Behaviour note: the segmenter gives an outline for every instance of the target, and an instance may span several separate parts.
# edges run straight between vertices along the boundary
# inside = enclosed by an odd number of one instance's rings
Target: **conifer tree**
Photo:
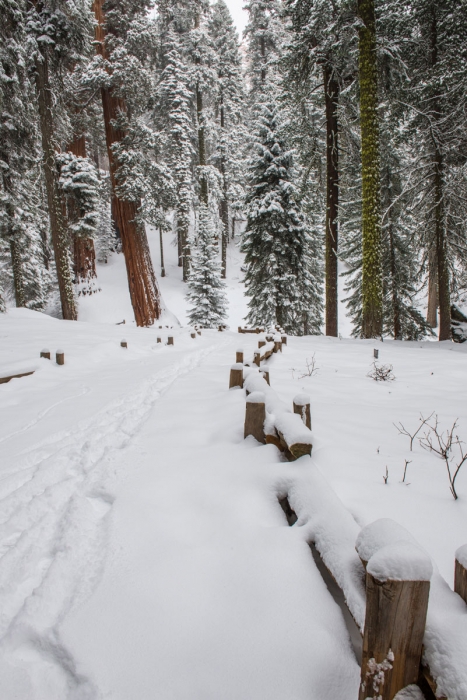
[[[197,246],[192,262],[192,267],[188,283],[189,291],[187,295],[187,300],[192,306],[188,313],[190,323],[199,325],[206,328],[215,328],[223,322],[226,316],[226,307],[227,303],[225,291],[225,284],[221,276],[221,264],[218,258],[218,252],[215,240],[215,230],[210,212],[207,206],[201,201],[198,214],[197,239]]]
[[[249,184],[246,199],[247,225],[242,246],[247,267],[245,281],[250,309],[247,320],[254,325],[278,325],[291,334],[300,335],[304,333],[319,332],[322,306],[320,288],[311,265],[310,256],[313,252],[303,215],[297,201],[297,192],[293,182],[292,154],[285,147],[278,120],[278,108],[273,102],[262,107],[256,148],[258,155],[251,160]]]

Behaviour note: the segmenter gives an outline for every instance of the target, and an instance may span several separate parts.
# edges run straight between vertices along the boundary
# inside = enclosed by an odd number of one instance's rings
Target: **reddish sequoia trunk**
[[[142,326],[151,326],[161,313],[160,296],[152,264],[144,225],[137,224],[136,219],[140,203],[120,199],[116,194],[116,174],[118,164],[112,151],[112,145],[123,140],[125,133],[113,125],[119,113],[127,111],[125,100],[114,95],[112,89],[102,88],[102,97],[106,138],[111,180],[114,197],[113,203],[117,225],[121,237],[122,249],[125,258],[130,295],[137,325]],[[97,52],[107,59],[105,44],[105,17],[102,6],[104,0],[94,0],[94,10],[97,23],[95,30]]]
[[[93,287],[92,280],[97,277],[95,263],[95,249],[93,239],[79,236],[75,236],[73,242],[74,266],[74,283],[80,286],[82,294],[91,293],[97,289]],[[75,136],[74,140],[69,144],[67,150],[77,156],[86,158],[86,150],[85,135]]]

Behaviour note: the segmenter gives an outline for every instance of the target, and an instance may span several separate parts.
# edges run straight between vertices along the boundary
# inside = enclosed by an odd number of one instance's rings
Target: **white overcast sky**
[[[246,11],[242,9],[244,4],[244,0],[224,0],[229,8],[230,12],[235,23],[238,31],[240,40],[242,40],[242,33],[248,19],[248,15]]]

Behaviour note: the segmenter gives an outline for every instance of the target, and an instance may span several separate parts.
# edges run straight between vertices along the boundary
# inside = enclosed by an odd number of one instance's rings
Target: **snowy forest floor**
[[[290,338],[288,346],[269,361],[271,385],[288,405],[300,390],[311,394],[314,453],[290,465],[275,448],[243,439],[244,391],[228,388],[228,375],[237,347],[254,350],[258,337],[208,331],[192,340],[188,328],[174,328],[175,347],[155,343],[159,333],[165,341],[170,331],[113,325],[128,313],[109,288],[83,305],[82,323],[65,322],[25,310],[12,309],[0,318],[0,371],[36,369],[35,374],[0,386],[1,415],[0,434],[0,683],[2,700],[220,700],[348,700],[358,696],[359,668],[341,612],[316,567],[306,540],[306,523],[289,528],[276,498],[282,484],[320,472],[361,526],[381,517],[390,517],[407,527],[429,554],[452,588],[454,551],[467,541],[467,466],[458,478],[459,501],[452,500],[443,462],[398,434],[393,422],[416,430],[420,416],[436,412],[444,429],[459,417],[459,436],[467,441],[466,347],[445,343],[408,343],[343,340],[320,337]],[[162,283],[166,304],[184,325],[183,296],[172,272]],[[378,384],[368,377],[376,347],[382,363],[392,363],[396,381]],[[65,367],[37,357],[42,347],[65,350]],[[314,356],[318,372],[306,377],[306,363]],[[94,322],[111,308],[115,316],[107,324]],[[234,308],[240,322],[241,291]],[[403,484],[404,459],[411,461]],[[127,351],[119,346],[122,336],[129,342]],[[111,265],[122,266],[121,255]]]

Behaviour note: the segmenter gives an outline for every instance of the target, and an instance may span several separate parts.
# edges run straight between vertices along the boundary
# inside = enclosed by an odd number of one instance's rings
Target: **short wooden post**
[[[65,363],[64,351],[62,350],[57,350],[56,353],[56,361],[57,365],[64,365]]]
[[[378,349],[374,349],[373,354],[375,359],[378,359],[379,355],[379,351]]]
[[[254,365],[255,363],[258,367],[260,366],[261,356],[260,352],[254,352]]]
[[[293,398],[293,412],[301,416],[303,422],[311,431],[311,420],[310,397],[306,394],[299,394]]]
[[[127,342],[125,339],[122,339],[120,344],[122,348],[126,348],[128,347]]]
[[[169,336],[167,341],[167,345],[174,345],[174,338],[171,336]]]
[[[223,328],[220,324],[218,327],[218,331],[221,332],[223,331]]]
[[[281,341],[283,345],[287,345],[287,337],[286,335],[282,335],[281,337]]]
[[[242,349],[238,349],[236,352],[236,363],[243,363],[244,359],[244,353]]]
[[[244,430],[244,436],[245,438],[251,435],[259,442],[265,443],[264,427],[264,423],[266,415],[265,404],[265,396],[263,392],[253,392],[248,395],[246,402],[246,408]]]
[[[157,343],[161,343],[162,341],[161,337],[157,337]]]
[[[268,385],[270,385],[270,379],[269,370],[263,369],[262,368],[261,372],[264,378]]]
[[[260,348],[266,345],[266,341],[264,340],[259,340],[258,343],[258,348]]]
[[[461,547],[456,551],[455,568],[454,590],[467,604],[467,544]]]
[[[197,334],[201,336],[201,330],[197,330]]]
[[[43,358],[51,360],[51,354],[49,349],[43,349],[40,353],[40,357]]]
[[[190,334],[191,338],[196,338],[196,332],[193,332]]]
[[[229,389],[234,387],[238,387],[243,388],[243,364],[237,363],[231,366],[229,384]]]
[[[361,677],[359,700],[365,700],[370,697],[377,697],[383,700],[392,700],[397,693],[408,685],[414,684],[418,681],[430,586],[430,580],[400,580],[397,572],[392,573],[392,579],[380,580],[371,573],[374,558],[384,554],[384,547],[369,561],[366,576],[366,612],[363,642]],[[429,568],[431,563],[427,556],[414,545],[406,545],[413,548],[414,558],[422,557],[428,560]],[[391,564],[386,575],[390,575]]]
[[[262,330],[258,327],[256,327],[255,330],[256,334],[259,334],[261,331]]]
[[[238,333],[241,334],[243,332],[241,327],[239,325],[238,329]]]
[[[273,352],[276,353],[279,351],[283,352],[282,351],[282,345],[281,341],[275,340],[274,343],[274,348]]]

